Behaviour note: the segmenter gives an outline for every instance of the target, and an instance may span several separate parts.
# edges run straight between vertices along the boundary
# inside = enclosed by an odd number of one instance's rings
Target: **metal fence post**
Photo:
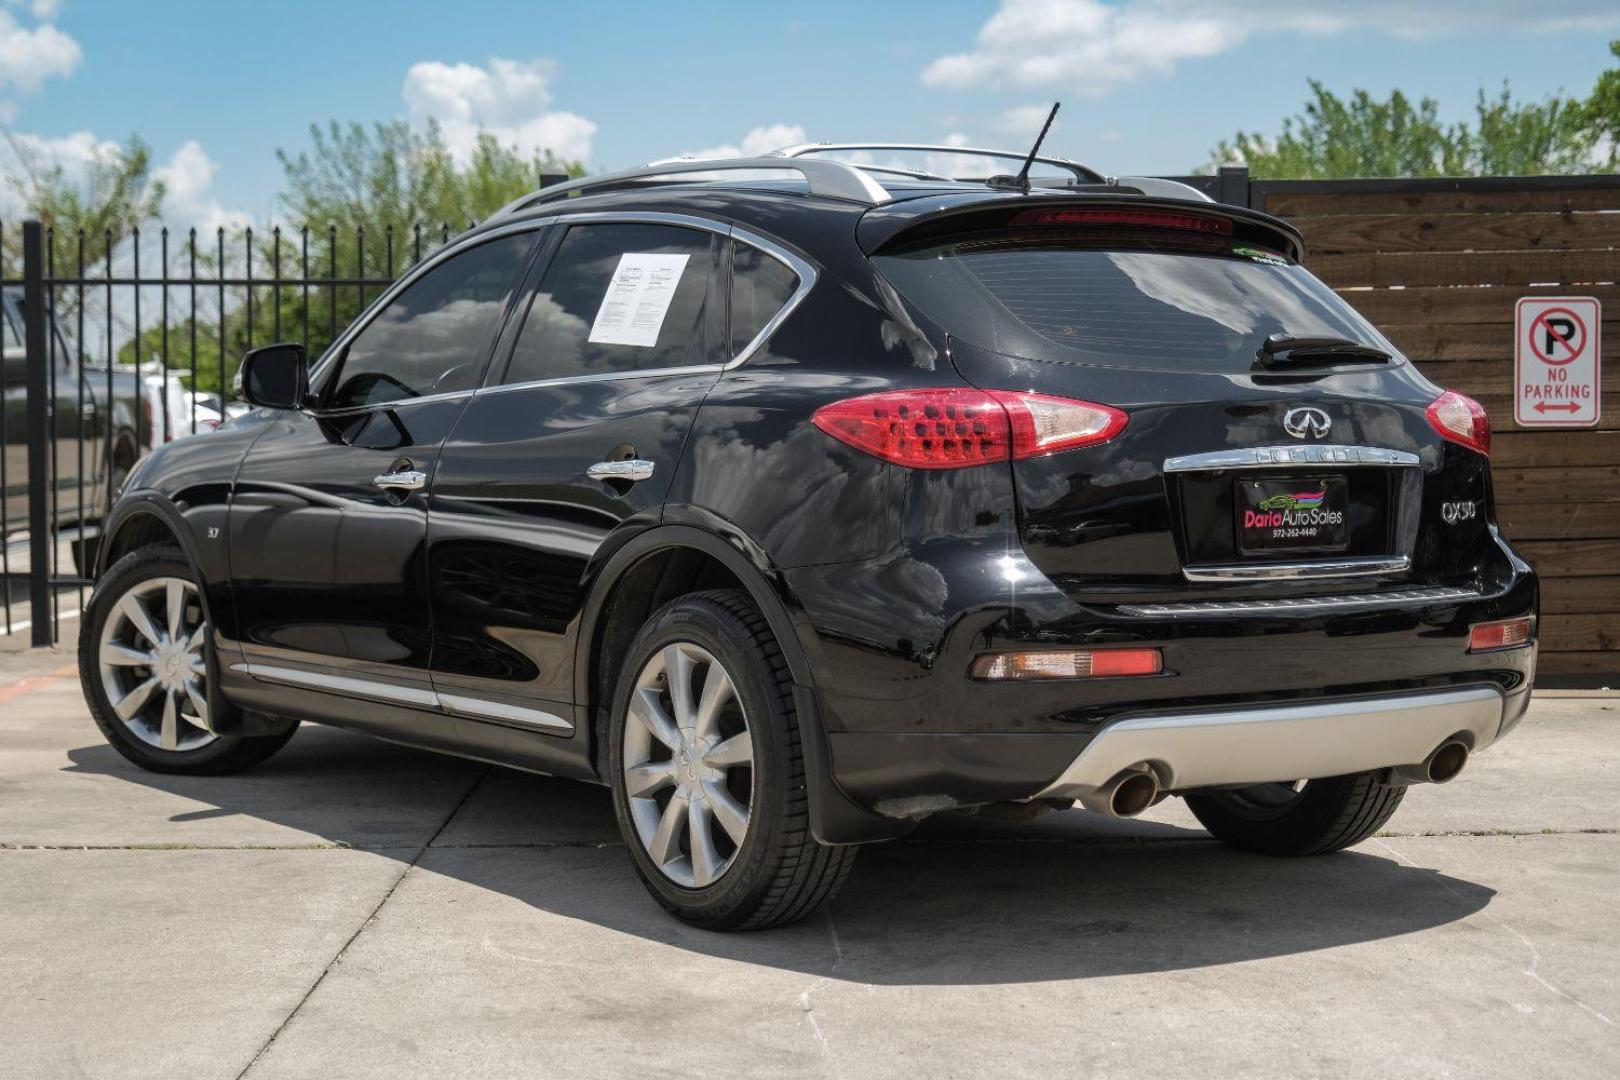
[[[26,221],[23,227],[24,299],[28,456],[31,641],[34,646],[53,645],[55,632],[50,593],[50,567],[55,542],[49,523],[49,385],[48,333],[49,317],[45,294],[44,230],[40,221]]]
[[[1216,198],[1221,203],[1243,207],[1250,207],[1250,177],[1247,165],[1222,166],[1218,169]]]

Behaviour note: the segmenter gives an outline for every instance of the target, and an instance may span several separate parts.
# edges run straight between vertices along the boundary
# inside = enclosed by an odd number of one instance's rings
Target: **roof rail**
[[[1026,151],[1018,151],[940,144],[925,144],[890,142],[850,143],[801,143],[775,151],[766,156],[804,160],[811,155],[847,151],[890,151],[938,153],[965,156],[992,157],[1021,162],[1028,156]],[[1106,183],[1109,179],[1105,175],[1080,162],[1064,158],[1048,156],[1036,156],[1033,161],[1068,170],[1082,183]],[[873,162],[870,167],[877,171],[896,171]],[[865,168],[865,162],[856,166]]]
[[[654,163],[626,170],[598,175],[544,188],[519,197],[492,216],[499,218],[523,209],[571,196],[667,176],[732,171],[795,171],[804,176],[811,193],[873,205],[889,202],[890,194],[860,168],[840,161],[790,160],[778,156],[708,160],[682,159]]]

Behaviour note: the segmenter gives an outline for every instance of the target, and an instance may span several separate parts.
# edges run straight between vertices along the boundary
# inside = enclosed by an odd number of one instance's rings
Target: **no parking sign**
[[[1593,427],[1599,422],[1601,409],[1600,366],[1601,307],[1598,299],[1587,297],[1568,298],[1528,297],[1519,300],[1516,310],[1515,379],[1515,419],[1521,427]]]

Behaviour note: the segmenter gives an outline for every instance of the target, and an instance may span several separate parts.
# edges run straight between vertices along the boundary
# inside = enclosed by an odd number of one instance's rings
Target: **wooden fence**
[[[1494,428],[1493,470],[1497,513],[1503,529],[1543,577],[1540,671],[1546,684],[1620,685],[1620,176],[1391,181],[1249,181],[1243,170],[1224,170],[1222,175],[1196,181],[1210,195],[1286,218],[1301,230],[1307,243],[1307,265],[1385,332],[1437,384],[1468,394],[1487,406]],[[1602,416],[1596,430],[1521,430],[1513,419],[1514,309],[1520,296],[1593,295],[1604,305]]]

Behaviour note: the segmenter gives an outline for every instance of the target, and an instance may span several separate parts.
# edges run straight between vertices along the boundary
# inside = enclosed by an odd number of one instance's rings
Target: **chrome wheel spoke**
[[[704,763],[712,767],[723,768],[752,763],[753,751],[750,734],[746,730],[713,746],[703,757]]]
[[[655,832],[648,844],[649,853],[658,865],[665,866],[680,856],[679,839],[688,815],[688,804],[685,798],[677,794],[666,807]]]
[[[674,762],[670,761],[651,763],[629,767],[625,771],[627,793],[634,798],[643,798],[668,785],[676,783]]]
[[[102,642],[98,656],[100,664],[112,667],[144,666],[151,667],[155,661],[153,655],[149,652],[115,642]]]
[[[185,584],[177,579],[170,579],[166,587],[165,612],[167,623],[167,636],[170,641],[180,640],[182,634],[186,604],[187,590]]]
[[[694,707],[691,680],[695,663],[682,646],[677,644],[664,648],[662,654],[669,695],[674,712],[676,725],[683,729],[693,727]]]
[[[180,721],[176,697],[173,691],[166,691],[164,695],[160,732],[160,746],[166,750],[175,750],[179,748],[180,728]]]
[[[734,687],[726,672],[717,664],[711,664],[708,669],[702,693],[695,712],[694,727],[698,738],[705,740],[712,738],[718,731],[718,720],[721,711],[734,695]]]
[[[186,681],[185,690],[188,698],[199,721],[206,727],[209,713],[206,695],[202,687],[196,679]]]
[[[185,648],[187,652],[200,653],[204,646],[206,639],[206,623],[202,623],[195,628],[186,642]]]
[[[164,637],[152,621],[150,616],[144,605],[134,592],[130,592],[120,599],[116,609],[142,637],[155,646],[164,642]]]
[[[671,750],[677,750],[681,743],[681,735],[659,702],[656,690],[642,689],[632,696],[630,707],[630,716],[635,719],[659,742]]]
[[[702,802],[691,803],[688,813],[689,843],[690,855],[694,884],[698,887],[707,886],[717,878],[723,861],[715,847],[712,834],[711,815],[707,806]]]
[[[119,719],[128,723],[150,698],[158,685],[156,677],[150,677],[134,687],[113,703],[114,710]]]
[[[740,846],[746,835],[749,818],[749,811],[735,801],[727,790],[718,783],[708,783],[704,785],[705,796],[714,816],[734,842]]]

